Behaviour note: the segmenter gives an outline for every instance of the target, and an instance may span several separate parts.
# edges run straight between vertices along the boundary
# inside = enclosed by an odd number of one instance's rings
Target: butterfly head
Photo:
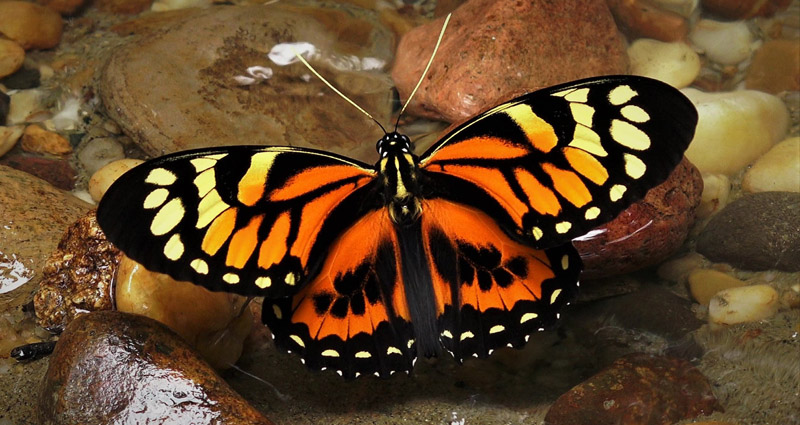
[[[396,224],[403,225],[413,223],[421,213],[421,206],[417,179],[418,157],[411,152],[411,142],[407,136],[394,132],[387,134],[377,142],[377,148],[380,158],[376,166],[382,178],[385,198],[392,219]]]
[[[406,136],[396,132],[390,132],[392,133],[387,133],[376,143],[376,148],[381,158],[384,158],[393,154],[398,155],[411,154],[411,140]]]

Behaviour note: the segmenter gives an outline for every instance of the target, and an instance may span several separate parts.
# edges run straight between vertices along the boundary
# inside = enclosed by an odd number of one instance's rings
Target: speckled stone
[[[800,271],[800,193],[780,192],[761,192],[744,196],[728,205],[712,219],[697,239],[697,251],[713,261],[728,263],[738,268],[749,270],[763,270],[774,269],[788,271]]]
[[[436,58],[407,111],[412,114],[455,122],[464,120],[516,95],[564,82],[597,75],[624,73],[627,69],[627,56],[623,40],[604,1],[558,1],[470,0],[454,11]],[[437,40],[444,18],[439,18],[406,33],[400,41],[391,75],[402,98],[407,98],[419,79]]]
[[[70,324],[60,338],[53,354],[39,394],[39,418],[42,423],[55,424],[163,423],[167,424],[212,423],[268,425],[272,423],[233,390],[182,340],[165,326],[152,319],[141,316],[109,311],[82,314]]]

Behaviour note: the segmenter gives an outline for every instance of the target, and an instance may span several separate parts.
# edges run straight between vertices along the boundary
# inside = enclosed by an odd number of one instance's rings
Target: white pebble
[[[696,24],[689,35],[691,42],[704,53],[709,60],[724,65],[735,65],[749,58],[755,47],[752,35],[746,23],[742,21],[728,22],[720,22],[707,19],[703,19]]]
[[[106,191],[117,178],[129,170],[143,162],[137,159],[122,159],[110,163],[101,168],[93,174],[88,183],[88,189],[92,199],[98,203]]]
[[[765,153],[777,142],[784,138],[788,128],[789,114],[785,105],[778,97],[762,92],[751,90],[715,93],[707,93],[691,88],[686,88],[681,91],[691,100],[697,109],[699,118],[694,138],[686,152],[686,156],[701,172],[708,173],[732,175]]]
[[[720,291],[712,298],[709,304],[709,319],[711,323],[721,325],[729,325],[756,321],[768,318],[777,312],[779,301],[778,293],[769,285],[760,284],[755,285],[731,288]]]
[[[674,12],[686,18],[691,18],[698,9],[699,0],[649,0],[660,8]]]
[[[681,42],[668,43],[650,39],[638,39],[628,49],[630,61],[630,70],[632,74],[644,76],[660,80],[678,88],[687,87],[693,82],[699,73],[701,67],[700,58],[691,47]]]
[[[22,135],[24,130],[24,126],[9,126],[11,127],[0,126],[0,157],[1,157],[14,147]]]
[[[124,149],[121,144],[117,142],[114,138],[106,137],[100,137],[91,140],[84,146],[78,154],[78,159],[86,170],[88,174],[93,174],[105,165],[117,160],[124,158]]]
[[[726,175],[720,174],[703,174],[702,176],[704,185],[700,203],[696,213],[698,218],[705,218],[710,216],[724,208],[727,204],[729,199],[731,187],[730,179]]]
[[[6,121],[6,125],[14,125],[24,123],[28,121],[29,117],[42,113],[47,109],[40,103],[45,94],[43,90],[35,89],[28,89],[26,90],[20,90],[10,95],[10,103],[9,112]]]
[[[754,163],[752,167],[745,173],[742,183],[742,188],[749,192],[779,191],[800,192],[800,137],[792,137],[777,144]]]

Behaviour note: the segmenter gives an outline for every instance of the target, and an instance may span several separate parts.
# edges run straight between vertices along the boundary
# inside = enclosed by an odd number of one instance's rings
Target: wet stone
[[[515,96],[560,83],[596,75],[624,73],[627,69],[627,56],[623,40],[604,1],[551,1],[473,0],[465,3],[454,11],[436,58],[408,110],[412,114],[455,122],[461,121]],[[406,33],[398,46],[392,77],[402,98],[407,98],[419,79],[437,40],[444,18],[439,18]]]
[[[800,193],[782,192],[762,192],[745,196],[729,204],[711,220],[697,239],[697,251],[713,261],[728,263],[735,267],[747,270],[765,270],[774,269],[788,271],[800,271]]]
[[[662,425],[710,414],[716,410],[722,410],[706,377],[686,360],[637,353],[622,357],[609,367],[573,388],[557,399],[544,418],[547,425],[582,425],[586,424],[603,425]]]
[[[363,10],[340,5],[344,9],[306,8],[276,2],[267,5],[214,7],[201,11],[174,11],[182,13],[169,21],[168,30],[160,25],[150,37],[133,39],[129,44],[115,51],[101,76],[99,91],[106,108],[125,133],[131,135],[144,152],[154,156],[192,148],[225,145],[287,145],[319,148],[371,162],[375,160],[375,142],[383,134],[374,123],[354,108],[349,106],[299,63],[281,67],[267,57],[272,50],[291,56],[291,52],[283,43],[302,41],[311,43],[316,49],[309,62],[381,123],[387,123],[391,110],[391,83],[361,70],[390,62],[393,37],[388,29],[370,23]],[[254,81],[250,74],[259,70],[251,67],[270,68],[272,77]]]
[[[180,338],[165,326],[149,318],[117,312],[105,311],[80,315],[64,331],[51,357],[39,397],[39,418],[42,423],[55,424],[161,423],[166,424],[206,423],[247,424],[272,424],[269,420],[251,406],[238,394]]]
[[[7,116],[9,112],[10,104],[10,96],[0,90],[0,125],[5,125]]]
[[[72,190],[75,184],[76,177],[76,173],[67,159],[52,159],[26,155],[5,155],[0,160],[0,165],[4,165],[30,174],[48,182],[57,188],[64,190]]]
[[[40,87],[40,80],[41,76],[39,70],[30,68],[23,67],[14,73],[4,78],[0,79],[0,83],[7,87],[9,89],[15,89],[20,90]]]

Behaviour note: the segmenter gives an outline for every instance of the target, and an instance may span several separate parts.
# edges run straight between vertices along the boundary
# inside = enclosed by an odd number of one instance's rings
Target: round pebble
[[[694,139],[685,154],[689,159],[701,172],[732,175],[765,153],[777,142],[784,138],[789,124],[789,116],[786,106],[778,97],[762,92],[749,90],[715,93],[707,93],[691,88],[681,90],[694,104],[698,111],[699,119]]]
[[[719,292],[709,301],[709,319],[711,323],[721,325],[731,325],[741,323],[752,322],[768,318],[776,313],[779,305],[778,293],[769,285],[760,284],[760,285],[745,286],[726,289]]]
[[[45,153],[55,155],[65,155],[72,152],[71,146],[65,138],[58,134],[43,129],[37,125],[30,125],[25,128],[22,136],[21,145],[22,149],[29,152],[38,153]]]
[[[692,18],[699,5],[699,0],[650,0],[650,2],[665,10],[674,12],[686,18]]]
[[[142,160],[134,159],[121,159],[112,162],[104,166],[95,172],[91,177],[88,184],[88,189],[92,199],[96,202],[99,202],[105,192],[117,178],[129,170],[143,162]]]
[[[752,167],[745,173],[742,183],[742,188],[749,192],[781,191],[792,192],[800,192],[800,137],[792,137],[777,144],[754,163]]]
[[[746,23],[742,21],[730,22],[725,22],[703,19],[696,24],[689,35],[690,40],[697,48],[701,49],[707,58],[714,62],[725,65],[734,65],[748,59],[753,49],[753,37]]]
[[[746,286],[745,282],[719,271],[710,269],[695,269],[688,274],[688,284],[691,295],[700,305],[708,305],[712,298],[721,291],[726,289]]]
[[[0,79],[14,73],[21,67],[25,57],[25,51],[20,45],[15,42],[10,40],[0,39]]]
[[[800,91],[800,55],[798,45],[798,40],[780,39],[765,42],[755,54],[752,63],[748,68],[745,83],[747,88],[777,94],[786,91]]]
[[[24,130],[24,126],[12,126],[8,127],[4,126],[0,126],[0,157],[1,157],[14,147],[19,139],[22,135]]]
[[[41,101],[45,95],[44,90],[34,89],[18,90],[10,95],[10,100],[9,111],[5,121],[7,125],[21,124],[27,122],[29,117],[46,110]]]
[[[0,2],[0,32],[8,38],[15,41],[26,50],[35,49],[48,49],[57,46],[61,39],[63,24],[61,16],[50,8],[29,2],[12,0]]]
[[[709,262],[701,255],[696,253],[691,253],[680,257],[669,260],[663,263],[658,267],[657,272],[658,277],[671,282],[682,283],[686,281],[690,272],[703,266]]]
[[[114,138],[108,137],[99,137],[91,140],[82,148],[78,154],[78,159],[86,170],[88,174],[93,174],[106,165],[114,161],[122,159],[125,157],[123,146],[117,142]]]
[[[607,0],[608,6],[622,30],[632,38],[643,37],[669,42],[683,40],[688,32],[688,20],[679,14],[654,5],[650,1],[642,0]]]
[[[691,47],[681,42],[675,42],[669,43],[651,39],[638,39],[628,49],[630,61],[630,73],[660,80],[678,88],[688,87],[692,83],[699,73],[701,65],[699,57]]]
[[[719,211],[726,206],[729,200],[731,187],[730,179],[726,175],[720,174],[703,174],[703,190],[700,205],[697,211],[697,218],[707,218]]]

